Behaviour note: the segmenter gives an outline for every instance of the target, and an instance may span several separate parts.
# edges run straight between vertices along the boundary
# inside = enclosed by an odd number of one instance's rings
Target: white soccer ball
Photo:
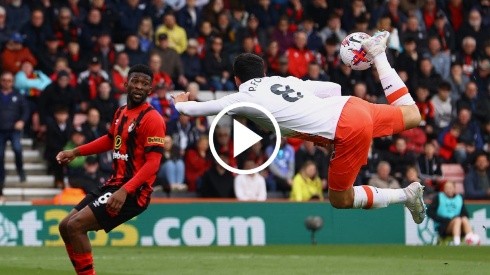
[[[476,246],[480,245],[481,240],[480,239],[479,235],[478,235],[474,233],[469,233],[468,235],[467,233],[464,239],[464,240],[466,244],[472,246]]]
[[[340,56],[343,62],[354,70],[365,70],[372,66],[371,65],[373,61],[373,57],[365,51],[362,47],[361,42],[366,39],[370,38],[370,35],[362,32],[356,32],[352,33],[345,37],[341,44],[340,49]]]

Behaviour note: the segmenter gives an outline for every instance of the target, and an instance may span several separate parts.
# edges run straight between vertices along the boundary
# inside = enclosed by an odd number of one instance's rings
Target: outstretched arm
[[[97,154],[111,150],[113,145],[113,139],[107,134],[87,144],[85,144],[71,150],[66,150],[58,153],[56,157],[58,163],[62,165],[67,164],[77,157],[80,156],[84,156],[88,155]]]
[[[242,101],[243,93],[234,93],[221,98],[216,100],[212,100],[204,102],[188,101],[189,93],[181,93],[181,94],[174,96],[175,107],[179,113],[191,116],[204,116],[215,115],[228,106],[232,104],[237,103]]]

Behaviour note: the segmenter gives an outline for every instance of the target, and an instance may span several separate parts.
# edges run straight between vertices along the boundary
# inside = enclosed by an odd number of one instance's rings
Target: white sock
[[[459,236],[454,236],[453,239],[454,245],[460,245],[461,243],[461,237]]]
[[[378,72],[380,80],[381,79],[383,78],[391,72],[392,68],[387,58],[387,56],[385,52],[383,52],[374,57],[374,63]]]
[[[374,208],[382,208],[386,207],[390,204],[398,203],[402,203],[406,202],[407,198],[406,194],[403,189],[384,189],[378,188],[371,186],[363,185],[361,186],[354,186],[354,199],[353,208],[362,208],[367,209]]]
[[[383,89],[387,99],[390,104],[395,106],[410,105],[416,104],[415,102],[409,93],[407,88],[405,84],[401,79],[398,74],[394,69],[390,67],[388,73],[385,72],[384,76],[380,78]]]

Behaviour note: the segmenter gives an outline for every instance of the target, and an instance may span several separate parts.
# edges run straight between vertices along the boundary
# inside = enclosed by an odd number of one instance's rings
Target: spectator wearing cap
[[[149,52],[154,46],[154,34],[153,25],[152,21],[150,17],[143,17],[138,27],[137,35],[139,39],[139,43],[141,51],[145,53],[149,53]]]
[[[185,30],[180,26],[176,22],[175,14],[170,12],[165,14],[163,20],[163,24],[158,27],[155,32],[157,37],[161,34],[165,33],[168,37],[169,43],[169,47],[175,49],[179,55],[187,49],[187,35]]]
[[[95,99],[97,95],[97,87],[101,82],[109,80],[109,76],[107,72],[103,70],[101,64],[100,59],[96,56],[92,56],[87,70],[81,72],[78,78],[79,90],[79,94],[81,98],[81,105],[80,107],[82,111],[86,111],[90,101]]]
[[[185,6],[177,12],[176,17],[177,15],[177,24],[184,28],[189,38],[197,38],[198,34],[198,27],[201,20],[201,11],[196,5],[196,0],[186,0]]]
[[[4,44],[9,40],[9,36],[11,32],[11,31],[8,25],[7,24],[7,16],[6,11],[4,7],[0,6],[0,49],[3,48]]]
[[[53,31],[56,38],[58,39],[60,48],[66,51],[68,46],[68,43],[73,40],[78,40],[81,31],[79,27],[75,22],[73,18],[72,11],[67,7],[61,7],[59,10],[58,15],[53,25]]]
[[[37,60],[29,49],[23,45],[24,37],[19,33],[14,31],[11,35],[1,54],[2,66],[2,70],[10,72],[14,74],[18,72],[21,68],[21,62],[27,60],[31,62],[35,67],[37,64]]]
[[[204,76],[201,61],[198,55],[198,43],[196,39],[191,38],[188,42],[188,46],[186,51],[181,56],[182,63],[184,68],[184,74],[187,80],[191,82],[195,82],[198,83],[201,89],[208,89],[207,80]]]
[[[90,102],[90,109],[94,108],[98,110],[100,118],[100,123],[107,129],[109,129],[111,123],[114,115],[118,108],[119,104],[116,98],[114,97],[115,93],[111,85],[108,81],[102,81],[98,86],[98,93],[96,99]],[[87,135],[89,141],[92,139]]]
[[[112,83],[114,87],[115,91],[114,96],[118,101],[122,94],[126,94],[126,90],[124,86],[127,81],[128,75],[130,69],[129,62],[129,56],[125,51],[117,53],[116,57],[116,61],[113,67],[111,74]]]
[[[22,0],[12,0],[14,1],[9,1],[9,3],[6,8],[7,14],[7,23],[9,27],[12,31],[19,31],[22,26],[29,20],[30,16],[30,10],[28,5]]]
[[[131,34],[127,36],[125,43],[125,47],[124,52],[126,52],[128,56],[129,60],[129,66],[133,66],[137,64],[146,64],[148,60],[148,53],[142,51],[140,47],[140,43],[139,38],[136,34]]]
[[[37,55],[39,62],[38,67],[48,75],[52,74],[54,71],[56,60],[66,56],[62,49],[59,46],[59,41],[53,33],[46,38],[44,50]]]
[[[42,125],[47,125],[47,120],[54,121],[54,115],[56,110],[62,107],[66,108],[69,115],[71,118],[75,114],[77,99],[76,91],[74,87],[70,86],[70,75],[68,71],[64,70],[59,70],[61,71],[57,72],[56,80],[46,87],[44,91],[41,95],[39,99],[39,109],[40,121]]]
[[[44,41],[49,37],[53,35],[52,30],[48,24],[46,24],[43,12],[41,9],[35,9],[31,11],[30,20],[21,27],[20,32],[25,37],[24,44],[26,46],[38,57],[44,49],[45,44]]]
[[[157,54],[160,56],[161,60],[165,60],[165,62],[162,62],[160,69],[166,73],[171,76],[172,80],[179,85],[183,87],[187,86],[187,80],[184,75],[184,69],[179,55],[175,49],[169,47],[168,35],[166,33],[162,33],[157,36],[158,40],[155,48],[150,52],[150,55]]]
[[[435,21],[432,27],[428,31],[428,36],[434,36],[438,37],[441,43],[442,49],[444,51],[454,51],[456,48],[456,36],[451,26],[448,22],[444,12],[439,10],[436,15]]]
[[[125,0],[117,6],[119,15],[118,17],[119,21],[118,26],[118,31],[114,34],[119,37],[115,39],[118,41],[122,41],[126,40],[127,36],[130,34],[134,34],[137,32],[138,26],[145,14],[145,6],[140,4],[141,1],[137,0]]]

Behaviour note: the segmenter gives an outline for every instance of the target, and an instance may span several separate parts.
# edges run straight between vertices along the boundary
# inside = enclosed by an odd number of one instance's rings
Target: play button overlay
[[[281,142],[280,128],[277,122],[271,113],[266,109],[260,105],[248,102],[243,102],[230,105],[217,114],[211,124],[209,134],[209,141],[211,153],[217,162],[224,168],[233,173],[240,174],[253,174],[261,171],[270,165],[274,160],[278,154]],[[261,165],[252,169],[244,170],[246,169],[239,169],[231,166],[226,163],[219,157],[214,144],[214,132],[219,120],[230,111],[240,108],[237,112],[232,113],[243,114],[246,110],[251,108],[254,109],[254,113],[258,112],[264,114],[273,126],[276,138],[274,149],[270,157]],[[236,120],[233,120],[233,135],[234,157],[236,157],[258,142],[262,140],[263,138]]]
[[[240,154],[256,143],[262,140],[262,137],[258,135],[236,120],[233,120],[233,135],[235,138],[233,139],[234,153],[235,158]]]

